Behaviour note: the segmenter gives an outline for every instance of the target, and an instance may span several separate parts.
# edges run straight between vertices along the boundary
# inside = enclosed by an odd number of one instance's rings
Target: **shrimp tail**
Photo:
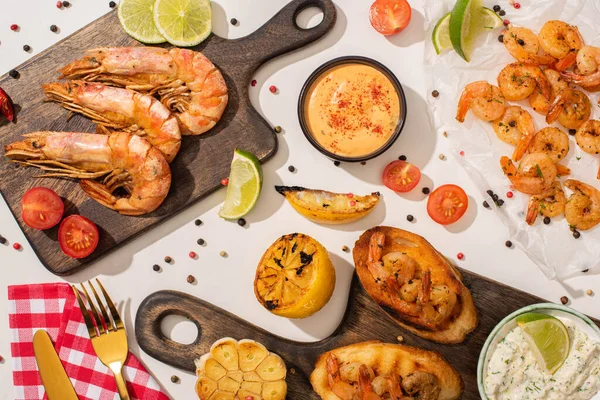
[[[502,168],[505,175],[512,181],[512,178],[516,175],[517,171],[516,167],[515,166],[510,158],[506,156],[502,156],[500,160],[500,164]]]
[[[540,201],[538,197],[536,196],[532,196],[528,204],[528,207],[526,217],[526,221],[528,225],[533,225],[539,213]]]
[[[550,106],[548,112],[546,116],[546,123],[550,124],[554,122],[558,117],[563,110],[566,99],[568,95],[564,91],[558,94]]]
[[[600,180],[600,165],[597,173],[597,179]]]
[[[570,51],[566,56],[559,60],[554,64],[554,68],[558,71],[561,72],[566,70],[570,68],[575,64],[577,56],[577,51]]]
[[[557,164],[559,163],[555,164],[557,172],[557,176],[569,176],[571,173],[571,169],[561,164]]]
[[[458,107],[456,116],[456,120],[461,123],[463,123],[465,119],[467,113],[470,107],[471,101],[472,101],[472,97],[470,93],[466,90],[464,90],[460,98],[458,105]]]
[[[515,161],[519,161],[525,154],[531,143],[535,135],[533,134],[525,134],[519,141],[516,146],[514,151],[512,157]]]
[[[536,82],[541,91],[542,95],[548,100],[550,101],[552,98],[552,88],[550,83],[547,79],[543,72],[540,76],[536,78]]]

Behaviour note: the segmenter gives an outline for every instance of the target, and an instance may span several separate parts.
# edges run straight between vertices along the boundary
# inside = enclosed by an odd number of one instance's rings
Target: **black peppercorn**
[[[498,5],[494,5],[493,7],[493,11],[495,12],[499,12],[501,9],[502,8]]]
[[[361,161],[360,164],[362,165],[366,165],[366,161]]]
[[[293,171],[294,173],[296,169],[295,168],[293,165],[291,165],[288,167],[288,171],[293,173]]]
[[[23,49],[25,52],[29,52],[31,49],[32,48],[28,45],[24,45],[23,48]]]
[[[410,222],[412,222],[414,219],[413,215],[409,215],[411,214],[407,215],[407,220]]]
[[[422,193],[426,195],[428,195],[430,193],[430,189],[428,187],[424,187],[422,190]]]
[[[543,223],[547,225],[550,224],[551,220],[551,218],[546,216],[545,218],[544,216]]]
[[[232,25],[236,25],[238,24],[238,20],[235,18],[231,18],[230,22]]]
[[[503,10],[500,10],[498,13],[498,15],[503,16],[507,13]]]
[[[169,256],[165,256],[164,259],[165,262],[170,264],[173,261],[171,257]]]
[[[517,41],[519,45],[524,46],[525,44],[524,40],[523,40],[519,38]]]
[[[205,244],[205,240],[201,238],[197,240],[197,244],[199,245],[203,245]]]
[[[490,206],[487,201],[483,201],[483,206],[488,209],[490,208]]]
[[[406,159],[408,158],[404,155],[400,155],[402,156],[399,156],[399,160],[404,161],[408,160]]]
[[[51,25],[50,28],[51,31],[55,33],[58,31],[58,27],[55,25]]]
[[[109,5],[110,8],[114,8],[116,5],[117,4],[113,1],[111,1],[110,0]]]
[[[237,222],[239,226],[243,226],[242,227],[246,225],[246,220],[243,218],[239,218]]]
[[[155,272],[161,271],[160,270],[160,266],[156,264],[154,264],[153,267],[152,267]]]
[[[498,202],[499,197],[498,196],[497,194],[492,194],[491,196],[494,202]]]
[[[578,239],[581,235],[579,231],[575,230],[574,232],[573,230],[573,237],[576,239]]]
[[[502,34],[498,36],[498,41],[502,43],[503,43],[504,39],[504,34],[503,36]]]
[[[340,161],[334,161],[334,165],[337,166],[339,166],[341,164]]]
[[[512,242],[509,240],[505,242],[505,246],[509,248],[513,247],[512,246]]]
[[[487,190],[486,193],[491,196],[495,195],[493,194],[495,193],[491,190]]]
[[[203,222],[199,219],[196,219],[195,221],[195,225],[198,226],[202,225]]]
[[[171,378],[171,382],[176,383],[180,382],[179,381],[179,377],[175,375],[174,374]]]
[[[560,299],[560,300],[563,305],[567,304],[569,300],[568,297],[564,296],[563,295]]]
[[[4,239],[4,237],[0,235],[0,244],[4,245],[4,243],[5,245],[7,241],[5,237]]]
[[[69,1],[63,1],[62,3],[65,8],[70,7],[70,5],[71,5]]]
[[[13,69],[9,71],[9,76],[12,78],[17,79],[19,76],[20,75],[19,72]]]
[[[585,273],[589,272],[589,269],[587,269],[583,270],[580,272]]]
[[[569,134],[571,135],[575,135],[577,131],[575,130],[577,129],[569,129]]]
[[[504,200],[500,199],[499,199],[496,204],[500,207],[504,204]]]
[[[432,96],[435,98],[437,98],[439,95],[439,91],[437,90],[433,90],[432,92]]]
[[[196,280],[194,276],[190,275],[188,275],[187,280],[187,282],[191,284],[195,282],[195,280]]]

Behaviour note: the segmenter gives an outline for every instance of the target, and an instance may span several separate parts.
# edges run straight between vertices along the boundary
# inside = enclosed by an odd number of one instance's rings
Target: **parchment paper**
[[[582,232],[579,239],[574,238],[564,217],[553,218],[549,226],[542,223],[543,218],[539,215],[534,226],[528,226],[524,220],[529,196],[515,191],[513,199],[506,198],[511,183],[503,174],[499,161],[502,155],[512,156],[514,147],[500,141],[496,136],[490,123],[482,122],[469,111],[463,125],[454,120],[458,101],[465,84],[483,79],[497,86],[497,75],[503,67],[515,60],[498,40],[502,28],[480,35],[477,47],[470,63],[465,62],[451,49],[437,56],[429,38],[437,21],[453,8],[454,0],[427,0],[425,4],[425,24],[428,34],[426,41],[424,59],[428,88],[426,96],[430,109],[430,115],[438,134],[447,132],[454,154],[493,209],[508,228],[512,242],[525,252],[549,278],[561,278],[577,274],[600,265],[600,225],[588,231]],[[509,19],[515,26],[527,27],[537,33],[547,20],[558,19],[578,26],[586,44],[600,46],[600,0],[518,0],[522,8],[516,9],[505,0],[492,2],[484,0],[484,6],[491,8],[498,3],[506,12],[505,18]],[[600,157],[584,153],[570,135],[570,150],[563,163],[573,170],[570,177],[600,188],[600,182],[596,178]],[[546,126],[543,116],[533,111],[526,100],[509,103],[523,107],[534,117],[537,131]],[[592,104],[592,118],[600,119],[599,95],[586,91]],[[496,207],[487,192],[489,188],[506,201],[501,208]],[[440,94],[438,98],[431,97],[431,90],[438,90]],[[483,235],[480,245],[489,245]],[[562,131],[567,130],[555,123]],[[565,188],[567,196],[571,193]]]

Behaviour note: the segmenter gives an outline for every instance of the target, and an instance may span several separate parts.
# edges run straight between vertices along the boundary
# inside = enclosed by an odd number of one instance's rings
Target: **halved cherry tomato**
[[[95,224],[85,217],[78,215],[71,215],[63,220],[59,228],[58,236],[60,247],[65,254],[73,258],[83,258],[89,256],[96,249],[99,239],[99,233]]]
[[[22,218],[25,224],[32,228],[42,230],[48,229],[59,223],[63,215],[64,209],[64,204],[61,198],[51,189],[43,187],[35,187],[26,192],[22,199],[21,206]]]
[[[398,33],[407,27],[411,19],[412,14],[412,10],[407,0],[376,0],[371,6],[369,14],[369,17],[371,24],[375,30],[384,35],[390,35]]]
[[[421,177],[420,169],[414,165],[402,160],[398,160],[392,162],[385,167],[382,175],[382,179],[385,186],[394,191],[399,192],[408,192],[414,188],[418,183]]]
[[[462,188],[452,184],[448,184],[439,187],[430,194],[427,205],[427,211],[430,217],[436,222],[443,225],[447,225],[456,222],[463,216],[467,209],[468,205],[468,197]]]
[[[0,113],[4,115],[10,122],[13,122],[14,116],[14,111],[11,99],[10,98],[3,89],[0,88]]]

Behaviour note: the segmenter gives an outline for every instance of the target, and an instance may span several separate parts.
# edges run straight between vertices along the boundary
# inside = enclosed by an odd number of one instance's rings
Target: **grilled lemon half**
[[[215,342],[211,347],[210,352],[195,361],[197,369],[197,377],[196,392],[201,400],[224,400],[245,399],[249,396],[256,400],[285,400],[287,392],[287,385],[285,381],[287,372],[285,363],[277,354],[269,352],[265,346],[253,340],[245,339],[238,341],[227,336]]]
[[[325,224],[341,224],[353,222],[364,217],[372,211],[378,203],[380,199],[380,193],[376,192],[365,196],[357,196],[350,193],[336,193],[320,190],[315,190],[297,186],[275,186],[276,191],[285,196],[294,209],[306,218],[314,222]]]
[[[266,309],[279,316],[290,318],[305,318],[320,310],[330,299],[335,286],[335,270],[331,262],[326,249],[317,241],[310,236],[298,233],[294,233],[283,236],[270,246],[262,257],[257,268],[254,284],[255,295],[258,300]]]

